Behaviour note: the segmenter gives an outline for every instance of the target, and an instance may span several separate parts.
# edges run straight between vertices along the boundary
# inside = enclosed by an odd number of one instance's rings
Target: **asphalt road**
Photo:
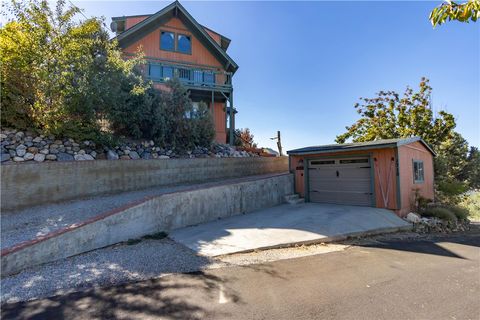
[[[390,319],[480,319],[480,232],[464,235],[450,236],[427,240],[387,240],[379,242],[366,242],[344,251],[244,267],[215,269],[193,274],[177,274],[149,281],[109,288],[88,290],[30,302],[2,305],[2,319]]]

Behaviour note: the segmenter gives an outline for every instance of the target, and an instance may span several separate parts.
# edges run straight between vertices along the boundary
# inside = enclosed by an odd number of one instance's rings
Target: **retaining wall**
[[[110,245],[161,231],[167,231],[178,228],[266,208],[280,204],[284,201],[285,196],[293,193],[293,174],[279,174],[257,178],[253,177],[247,181],[217,185],[211,187],[171,193],[144,199],[120,208],[107,212],[89,220],[4,250],[2,252],[1,266],[3,276],[14,273],[31,266],[56,260]]]
[[[42,204],[82,198],[97,195],[143,189],[151,187],[190,183],[207,182],[212,180],[282,172],[288,172],[288,157],[266,158],[256,157],[254,158],[218,158],[184,159],[114,161],[102,160],[91,161],[59,162],[5,165],[1,167],[1,210],[13,210]]]

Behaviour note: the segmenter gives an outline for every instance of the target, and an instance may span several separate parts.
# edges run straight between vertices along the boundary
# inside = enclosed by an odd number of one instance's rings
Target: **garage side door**
[[[372,201],[371,166],[369,157],[364,157],[360,158],[322,159],[309,161],[308,178],[309,182],[309,196],[311,202],[318,202],[340,204],[366,206],[372,206]]]

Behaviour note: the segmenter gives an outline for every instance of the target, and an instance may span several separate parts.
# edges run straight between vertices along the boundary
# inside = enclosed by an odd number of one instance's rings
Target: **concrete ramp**
[[[160,191],[155,189],[147,195],[143,193],[132,196],[124,193],[122,200],[117,199],[117,206],[112,207],[112,199],[108,197],[108,210],[99,212],[94,203],[84,204],[75,202],[76,212],[75,220],[70,216],[68,211],[63,213],[71,223],[64,224],[58,223],[58,216],[54,223],[49,226],[48,232],[40,233],[34,228],[25,233],[27,238],[20,236],[22,229],[20,225],[9,222],[15,215],[2,215],[2,222],[15,230],[9,234],[18,236],[3,238],[9,243],[7,247],[2,248],[1,256],[2,276],[18,272],[28,267],[64,258],[131,239],[162,231],[168,231],[179,228],[275,206],[283,202],[284,197],[293,192],[293,176],[289,174],[272,174],[227,180]],[[81,208],[93,210],[84,216],[78,212]]]
[[[174,240],[205,256],[216,256],[249,251],[302,244],[335,241],[355,236],[397,231],[411,228],[411,224],[398,217],[391,211],[384,209],[366,207],[311,203],[295,205],[285,204],[255,212],[250,214],[227,218],[196,226],[176,230],[169,236]]]

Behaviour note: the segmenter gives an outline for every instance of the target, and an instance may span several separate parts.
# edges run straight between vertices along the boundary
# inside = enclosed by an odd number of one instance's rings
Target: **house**
[[[213,116],[217,142],[226,143],[228,129],[230,133],[230,144],[233,144],[234,120],[236,111],[233,104],[233,91],[232,78],[239,67],[227,53],[231,40],[221,34],[210,29],[198,23],[177,0],[176,1],[154,14],[116,17],[112,18],[111,29],[115,32],[118,43],[126,57],[133,56],[141,47],[148,63],[143,70],[145,76],[153,81],[155,87],[161,90],[166,88],[165,83],[169,78],[178,77],[188,90],[195,107],[202,101],[206,103]]]
[[[434,199],[434,180],[433,159],[436,153],[420,138],[414,137],[406,139],[399,139],[379,140],[370,142],[326,145],[302,148],[288,151],[290,171],[294,173],[295,179],[295,192],[310,202],[330,203],[350,205],[369,206],[394,210],[400,216],[404,216],[410,212],[417,196],[421,196],[428,199]]]

